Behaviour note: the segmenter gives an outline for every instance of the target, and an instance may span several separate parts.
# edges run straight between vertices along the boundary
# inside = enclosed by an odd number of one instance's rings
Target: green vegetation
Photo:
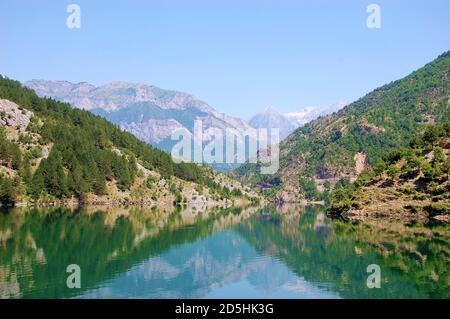
[[[6,166],[11,169],[17,169],[21,166],[22,158],[20,150],[18,146],[7,139],[3,128],[0,127],[0,157],[1,165]]]
[[[61,199],[72,197],[83,198],[88,192],[103,196],[107,191],[107,181],[115,181],[118,189],[122,191],[128,190],[135,180],[138,162],[146,168],[160,173],[163,178],[177,177],[183,180],[218,188],[216,184],[210,179],[211,171],[203,166],[191,163],[174,163],[169,155],[144,143],[128,133],[121,131],[118,127],[102,118],[83,110],[73,108],[68,104],[45,98],[39,98],[33,91],[22,86],[19,82],[0,77],[0,98],[14,102],[22,108],[35,113],[26,129],[29,134],[21,134],[16,142],[10,142],[0,129],[0,165],[19,172],[16,182],[3,174],[0,191],[4,203],[14,202],[18,190],[10,185],[18,184],[23,186],[23,192],[35,199],[46,197]],[[41,156],[43,145],[47,145],[51,149],[47,158],[43,158],[38,167],[31,169],[30,161]],[[31,134],[39,134],[39,145],[28,149],[33,141]]]
[[[113,278],[118,273],[128,271],[134,264],[144,262],[153,256],[157,256],[177,246],[194,242],[203,238],[241,219],[236,217],[243,208],[234,208],[205,212],[197,217],[194,224],[182,217],[181,207],[174,207],[172,211],[154,211],[151,215],[147,209],[127,208],[127,217],[121,216],[122,209],[110,209],[106,211],[97,211],[90,207],[83,207],[75,210],[64,208],[3,208],[0,213],[0,234],[13,234],[9,239],[1,242],[0,257],[0,268],[10,270],[12,275],[2,276],[2,283],[8,287],[15,284],[19,285],[20,289],[2,289],[3,297],[43,298],[64,298],[73,297],[85,291]],[[66,268],[74,259],[86,273],[82,278],[82,289],[71,289],[57,283],[66,281]],[[224,245],[233,248],[227,241],[223,241]],[[38,248],[34,248],[30,243],[36,243]],[[39,254],[36,249],[40,250],[44,254]]]
[[[306,207],[300,215],[297,208],[290,213],[281,214],[274,211],[269,218],[263,219],[256,216],[236,227],[239,233],[259,251],[274,257],[286,264],[294,272],[309,282],[321,282],[332,283],[332,287],[344,298],[391,298],[395,297],[410,298],[447,298],[449,271],[447,258],[448,254],[449,232],[447,225],[424,225],[420,222],[407,225],[397,221],[381,221],[352,223],[341,219],[323,219],[319,216],[326,212],[322,206]],[[383,270],[381,289],[367,289],[366,282],[367,278],[366,267],[373,263],[378,264]]]
[[[367,155],[367,164],[372,167],[380,161],[383,154],[390,150],[407,147],[410,137],[421,131],[429,123],[440,123],[450,120],[449,96],[450,50],[430,63],[404,78],[380,87],[334,114],[317,119],[298,129],[280,144],[280,151],[283,155],[280,159],[280,169],[276,175],[259,175],[259,164],[246,163],[232,173],[236,177],[257,186],[276,185],[273,181],[280,178],[283,182],[294,179],[301,181],[305,178],[338,178],[342,176],[356,176],[355,154],[359,153]],[[310,191],[301,188],[308,185],[299,183],[299,193],[309,193]],[[425,139],[435,139],[435,133],[431,131]],[[390,171],[391,175],[396,175],[396,171]]]
[[[13,204],[16,200],[21,190],[20,185],[20,180],[17,178],[11,178],[0,176],[0,204],[3,205],[9,205]]]
[[[88,296],[98,287],[114,287],[111,283],[118,278],[123,288],[124,278],[132,285],[133,290],[121,289],[122,295],[127,292],[129,297],[144,296],[149,297],[149,291],[154,292],[153,297],[167,296],[167,290],[181,298],[202,296],[222,283],[227,284],[237,276],[257,275],[262,284],[275,277],[274,287],[286,282],[285,271],[280,278],[275,276],[280,265],[305,281],[327,287],[326,293],[333,292],[344,298],[448,298],[449,269],[448,264],[449,230],[446,225],[415,224],[405,225],[393,222],[353,223],[323,218],[324,208],[317,206],[280,213],[266,206],[260,213],[234,208],[197,215],[195,221],[184,217],[181,207],[176,207],[173,212],[140,210],[135,208],[114,210],[96,211],[89,208],[70,210],[64,208],[26,209],[3,209],[0,215],[0,233],[3,239],[0,251],[0,268],[8,271],[2,278],[3,298],[66,298]],[[161,276],[146,276],[148,272],[136,270],[135,265],[151,263],[153,259],[169,261],[172,268],[177,270],[172,278],[162,283]],[[81,289],[70,289],[64,284],[67,278],[66,267],[76,260],[82,270]],[[367,289],[367,264],[379,264],[382,270],[382,284],[380,289]],[[186,260],[200,260],[203,265],[214,265],[209,276],[198,276],[198,263],[186,264]],[[254,263],[257,257],[272,258],[277,262]],[[135,283],[146,275],[145,286]],[[192,278],[198,278],[194,286]]]
[[[450,167],[450,156],[446,155],[450,147],[450,120],[439,125],[430,125],[421,133],[415,136],[408,147],[397,149],[384,154],[372,170],[362,173],[354,183],[350,183],[336,187],[331,195],[333,205],[330,211],[344,212],[361,205],[362,198],[361,194],[376,188],[396,191],[396,197],[405,201],[412,201],[403,207],[413,213],[424,211],[430,216],[446,214],[450,214],[450,185],[449,181]]]
[[[304,198],[311,201],[318,200],[323,200],[327,199],[328,193],[329,192],[321,192],[318,190],[316,182],[312,179],[311,179],[300,177],[299,183],[300,189]]]

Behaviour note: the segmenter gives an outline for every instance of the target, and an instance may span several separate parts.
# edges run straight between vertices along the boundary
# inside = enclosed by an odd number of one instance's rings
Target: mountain
[[[178,129],[187,129],[192,134],[195,120],[202,120],[203,130],[214,127],[223,131],[228,128],[235,129],[242,132],[251,128],[248,123],[242,120],[217,111],[204,102],[199,100],[188,94],[175,91],[166,90],[153,86],[138,83],[114,82],[98,87],[85,82],[76,84],[65,81],[32,80],[25,83],[26,86],[32,89],[41,97],[50,97],[57,100],[69,103],[75,107],[91,111],[92,113],[100,115],[124,130],[130,132],[141,140],[166,151],[170,153],[175,142],[170,140],[171,134]]]
[[[345,103],[340,102],[323,108],[315,107],[306,107],[298,111],[286,113],[283,114],[272,108],[267,108],[254,116],[249,121],[250,125],[255,128],[279,128],[280,135],[280,139],[284,139],[297,128],[321,116],[336,112],[345,106]]]
[[[225,129],[233,129],[239,132],[252,132],[251,128],[280,128],[280,139],[286,138],[296,128],[317,117],[336,110],[342,104],[337,104],[327,108],[310,107],[294,113],[281,114],[273,108],[268,108],[251,119],[249,123],[243,120],[217,111],[204,102],[199,100],[188,94],[138,83],[114,82],[98,87],[85,82],[75,84],[67,81],[32,80],[25,83],[25,86],[31,88],[41,97],[50,97],[59,101],[66,102],[78,108],[88,110],[93,113],[101,116],[145,142],[170,153],[177,141],[171,139],[172,132],[186,128],[193,135],[195,120],[201,120],[203,131],[213,128],[217,128],[222,131],[225,137]],[[217,170],[225,172],[237,167],[241,163],[226,163],[215,162],[210,165]],[[203,145],[204,147],[210,140],[205,139]]]
[[[327,191],[343,178],[354,180],[362,171],[375,165],[386,151],[407,145],[411,137],[430,123],[440,123],[450,119],[449,94],[450,52],[448,51],[430,63],[402,79],[395,81],[376,89],[358,100],[348,105],[336,113],[318,118],[297,129],[280,144],[280,168],[275,175],[262,175],[258,173],[258,164],[246,163],[234,171],[232,175],[262,190],[273,199],[281,202],[320,198],[323,190]]]
[[[336,188],[332,194],[332,205],[328,213],[332,215],[339,215],[351,218],[383,217],[407,219],[426,219],[433,218],[450,221],[450,120],[439,125],[430,125],[426,130],[415,137],[407,147],[396,149],[384,155],[382,159],[373,170],[366,171],[359,176],[355,183]]]
[[[345,107],[346,103],[344,102],[339,102],[330,105],[326,107],[313,107],[315,106],[306,107],[298,111],[294,112],[285,113],[284,116],[288,118],[288,119],[296,124],[296,128],[302,126],[307,123],[321,116],[324,116],[336,112]]]
[[[319,112],[317,107],[310,106],[302,109],[298,111],[293,112],[289,112],[283,115],[287,118],[292,122],[295,123],[296,127],[297,128],[303,125],[312,120],[316,117]]]
[[[62,203],[75,204],[79,203],[117,205],[126,204],[169,205],[189,202],[204,205],[230,205],[232,200],[239,200],[243,196],[248,198],[253,196],[238,183],[207,167],[191,163],[174,163],[169,155],[139,140],[130,133],[124,132],[108,121],[87,111],[74,108],[68,104],[45,98],[40,98],[30,89],[23,86],[18,82],[0,77],[0,204],[7,205],[37,203],[43,204]],[[77,90],[91,90],[91,86],[81,83]],[[60,84],[66,90],[69,86],[65,84]]]
[[[255,128],[279,128],[280,139],[284,139],[286,137],[294,130],[298,127],[295,123],[276,110],[272,108],[266,108],[261,112],[252,117],[249,121],[250,125]]]

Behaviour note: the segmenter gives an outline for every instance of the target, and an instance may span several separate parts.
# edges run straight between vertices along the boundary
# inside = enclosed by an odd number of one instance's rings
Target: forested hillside
[[[446,52],[430,63],[404,78],[378,88],[334,114],[317,119],[294,131],[280,146],[280,169],[276,175],[258,175],[257,165],[246,164],[233,172],[234,176],[262,189],[268,195],[278,201],[297,201],[303,199],[320,199],[324,197],[323,192],[327,192],[337,184],[349,179],[353,180],[364,170],[375,165],[387,151],[408,145],[411,136],[420,131],[428,124],[440,123],[450,119],[449,92],[450,52]]]
[[[417,217],[428,218],[437,216],[442,219],[450,220],[450,120],[440,125],[431,125],[423,132],[414,137],[408,147],[396,149],[386,153],[373,169],[363,172],[353,184],[349,184],[343,187],[337,187],[331,195],[333,202],[328,213],[352,217],[359,217],[369,215],[373,217],[408,217],[416,219]]]
[[[12,204],[18,201],[39,201],[69,199],[86,201],[90,195],[97,197],[105,196],[110,200],[117,198],[128,201],[132,196],[137,200],[151,199],[156,201],[165,196],[168,202],[171,198],[179,202],[184,200],[182,193],[188,184],[197,190],[190,193],[219,200],[243,194],[239,184],[200,165],[189,163],[174,163],[169,155],[141,141],[100,117],[79,109],[74,109],[68,104],[45,98],[40,98],[31,90],[22,86],[19,82],[0,77],[0,195],[3,204]]]

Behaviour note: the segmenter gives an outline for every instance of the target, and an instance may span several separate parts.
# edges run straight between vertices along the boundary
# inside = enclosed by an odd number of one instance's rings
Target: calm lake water
[[[448,226],[436,224],[403,224],[391,222],[371,222],[357,223],[326,218],[322,207],[308,208],[283,207],[278,209],[259,208],[233,209],[200,213],[190,208],[169,211],[129,209],[101,210],[90,208],[72,211],[65,209],[22,209],[6,210],[0,213],[0,298],[449,298],[449,276],[450,238]],[[65,271],[69,264],[78,264],[81,270],[81,288],[69,289],[65,283],[70,274]],[[372,264],[379,265],[381,272],[380,288],[367,288],[367,267]]]

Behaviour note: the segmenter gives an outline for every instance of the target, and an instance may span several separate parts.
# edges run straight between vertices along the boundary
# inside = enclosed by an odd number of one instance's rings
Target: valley
[[[104,100],[102,109],[95,108],[96,102],[73,96],[79,107],[44,96],[64,89],[50,89],[54,85],[80,92],[102,90],[85,84],[50,83],[48,91],[42,81],[24,85],[3,76],[0,81],[0,298],[244,298],[249,295],[260,298],[448,298],[448,254],[450,211],[450,133],[449,84],[450,56],[448,51],[429,64],[408,76],[378,89],[332,114],[322,115],[298,128],[276,111],[268,109],[250,123],[259,129],[284,127],[293,130],[280,144],[279,170],[273,174],[263,174],[260,152],[254,164],[249,160],[228,174],[221,173],[200,160],[196,163],[177,161],[153,144],[178,125],[193,133],[218,123],[227,131],[230,122],[248,132],[250,124],[225,116],[219,121],[215,112],[191,97],[139,86],[139,90],[125,93],[135,99],[140,89],[159,97],[154,102],[140,101],[121,108],[122,100]],[[74,262],[82,271],[79,288],[66,287],[66,264]],[[368,285],[369,264],[383,272],[376,290]],[[112,84],[115,98],[128,84]],[[148,135],[143,136],[135,124],[140,120]],[[30,88],[37,85],[41,98]],[[152,127],[155,122],[166,127]]]
[[[2,167],[2,203],[9,205],[76,205],[80,204],[169,206],[175,204],[187,204],[201,207],[226,206],[264,201],[275,203],[321,203],[330,205],[330,214],[358,218],[370,216],[393,218],[434,218],[449,220],[448,177],[449,130],[447,122],[450,118],[449,99],[449,83],[450,55],[446,52],[430,63],[406,77],[379,88],[347,106],[339,105],[335,107],[338,111],[328,115],[324,114],[296,129],[289,117],[269,108],[247,122],[218,112],[205,103],[185,93],[163,90],[153,86],[116,82],[100,87],[85,83],[73,84],[69,82],[33,80],[23,86],[8,79],[1,79]],[[262,164],[245,163],[226,176],[202,164],[203,161],[174,163],[169,155],[147,144],[160,145],[179,126],[195,138],[199,129],[211,129],[215,124],[217,129],[250,132],[252,127],[283,128],[282,135],[288,135],[280,144],[280,169],[274,174],[262,174],[259,170]],[[438,136],[438,141],[424,142],[429,134]],[[44,96],[72,103],[74,108]],[[388,156],[400,156],[394,163]],[[319,113],[310,108],[305,114]],[[26,88],[33,88],[41,98]],[[108,119],[117,126],[111,125],[102,118]],[[157,122],[165,127],[154,126]]]
[[[82,0],[69,4],[53,0],[31,1],[0,0],[0,299],[33,299],[33,310],[63,307],[58,313],[93,313],[82,308],[85,302],[68,299],[97,299],[103,316],[108,309],[126,316],[141,305],[146,316],[179,317],[261,317],[285,318],[307,310],[346,315],[371,308],[385,312],[385,304],[397,305],[402,314],[436,310],[434,299],[450,300],[450,0],[412,1],[320,1],[128,1]],[[30,309],[19,305],[27,300],[2,300],[0,314]],[[414,305],[406,306],[402,299],[414,299]],[[316,299],[351,299],[322,301]]]

